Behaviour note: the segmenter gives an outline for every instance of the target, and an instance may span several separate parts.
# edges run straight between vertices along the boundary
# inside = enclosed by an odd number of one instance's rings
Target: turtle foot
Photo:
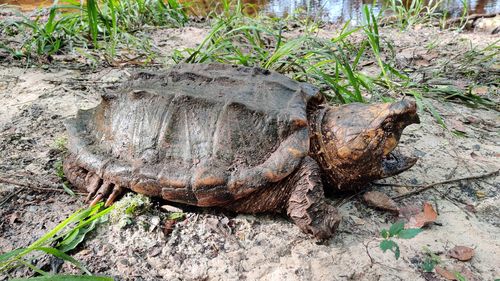
[[[124,187],[111,181],[103,179],[95,173],[75,164],[71,161],[66,161],[63,166],[66,177],[74,186],[81,190],[89,192],[85,202],[90,202],[90,207],[105,199],[105,206],[107,207],[113,204],[115,200],[123,194],[125,189]]]
[[[341,217],[336,208],[325,201],[323,185],[321,181],[320,169],[317,163],[308,156],[303,161],[298,171],[289,179],[289,183],[294,186],[287,204],[286,211],[291,220],[305,232],[311,234],[315,237],[321,239],[327,239],[333,236],[341,220]]]
[[[101,185],[96,185],[94,190],[89,193],[85,201],[88,202],[92,199],[90,206],[92,206],[96,204],[102,200],[106,199],[105,203],[105,207],[112,205],[117,198],[124,193],[124,188],[119,185],[114,184],[108,181],[103,181]]]

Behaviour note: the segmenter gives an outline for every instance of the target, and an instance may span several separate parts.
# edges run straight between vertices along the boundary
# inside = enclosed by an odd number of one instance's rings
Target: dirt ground
[[[173,232],[166,236],[157,222],[163,213],[158,206],[166,203],[155,202],[151,210],[135,218],[133,224],[125,228],[113,223],[102,224],[71,254],[96,274],[114,276],[118,280],[442,280],[436,273],[424,273],[421,268],[426,248],[440,257],[444,266],[452,266],[469,280],[493,280],[500,277],[500,182],[497,176],[446,184],[399,201],[400,206],[421,206],[425,202],[431,202],[438,213],[438,220],[411,240],[397,239],[402,257],[397,261],[392,253],[383,253],[379,247],[381,228],[387,228],[399,218],[392,214],[367,207],[359,195],[349,198],[340,207],[343,220],[336,236],[326,241],[318,241],[303,233],[285,218],[271,215],[237,215],[213,209],[183,208],[187,214],[186,219],[176,224]],[[125,80],[134,69],[125,67],[86,69],[59,64],[48,67],[25,67],[8,62],[0,62],[0,178],[22,183],[35,182],[41,187],[61,188],[61,181],[56,175],[54,164],[62,159],[62,152],[57,145],[65,135],[63,120],[74,115],[78,108],[89,108],[98,104],[102,86]],[[384,182],[406,184],[424,184],[488,173],[500,169],[500,148],[499,144],[500,118],[498,111],[479,108],[475,109],[451,102],[444,103],[429,99],[448,123],[449,129],[442,128],[428,112],[421,112],[421,124],[408,127],[400,144],[401,150],[421,158],[411,170]],[[40,190],[0,182],[0,253],[30,244],[74,211],[84,206],[82,196],[71,196],[64,192]],[[390,29],[381,30],[394,44],[399,64],[427,66],[476,46],[484,46],[495,41],[499,37],[485,32],[452,33],[432,28],[422,28],[406,32]],[[202,40],[207,30],[198,26],[174,30],[158,30],[153,38],[165,56],[179,46],[194,46]],[[447,256],[446,252],[457,244],[475,248],[475,256],[469,262],[460,262]],[[385,187],[373,186],[368,188],[395,196],[408,192],[412,188],[391,186]],[[76,269],[66,264],[57,270],[63,273],[77,273]],[[489,97],[498,100],[498,89],[489,89]],[[27,276],[27,270],[12,271],[12,276]],[[38,265],[53,265],[53,260],[38,260]],[[320,36],[334,33],[334,29],[325,29]],[[437,46],[430,51],[424,47],[431,43]],[[338,203],[339,198],[332,198],[332,204]],[[452,130],[462,131],[459,137]],[[146,230],[145,223],[153,226]]]

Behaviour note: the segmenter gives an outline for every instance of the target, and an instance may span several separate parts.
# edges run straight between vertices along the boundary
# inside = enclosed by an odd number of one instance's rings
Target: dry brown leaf
[[[457,259],[461,261],[467,261],[471,259],[474,255],[474,250],[475,249],[464,246],[455,246],[455,247],[448,251],[448,255],[453,258]]]
[[[445,267],[437,266],[435,268],[436,273],[448,280],[458,280],[457,275],[458,274],[462,275],[461,276],[465,277],[465,280],[472,281],[482,280],[477,278],[471,270],[467,268],[468,267],[464,264],[455,264],[453,265],[449,265]]]
[[[399,214],[399,218],[400,217],[404,218],[409,221],[412,217],[420,213],[422,209],[421,206],[414,204],[408,204],[410,205],[406,205],[400,208]]]
[[[466,278],[467,281],[478,281],[482,279],[477,278],[473,272],[469,269],[467,267],[464,263],[460,265],[454,267],[454,272],[459,272],[462,276]]]
[[[394,212],[399,212],[399,208],[396,202],[389,197],[385,194],[381,192],[375,191],[370,191],[365,193],[364,192],[363,198],[366,203],[370,206],[380,209],[389,211]]]
[[[177,221],[172,219],[167,219],[164,223],[163,227],[162,229],[165,236],[166,236],[170,235],[175,227],[175,223],[176,225]]]
[[[423,207],[423,211],[414,216],[410,218],[408,223],[404,226],[407,228],[420,228],[429,224],[433,223],[437,218],[437,213],[433,208],[431,204],[427,202],[425,202]]]
[[[457,279],[454,273],[451,272],[439,266],[436,266],[435,269],[436,273],[437,273],[444,278],[448,280],[455,280]]]

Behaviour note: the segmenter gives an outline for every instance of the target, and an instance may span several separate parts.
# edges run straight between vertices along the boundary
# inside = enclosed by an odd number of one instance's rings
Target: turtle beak
[[[398,151],[394,151],[399,141],[399,137],[402,133],[402,132],[408,125],[421,123],[418,117],[416,103],[408,100],[402,100],[392,104],[389,109],[391,110],[392,122],[397,123],[397,133],[398,137],[391,139],[391,141],[386,142],[387,146],[384,150],[381,165],[381,177],[388,177],[396,175],[412,167],[417,162],[417,158],[404,155]]]
[[[398,151],[392,151],[391,153],[382,159],[381,168],[381,177],[384,178],[396,175],[405,171],[412,167],[417,161],[417,158],[404,155]]]

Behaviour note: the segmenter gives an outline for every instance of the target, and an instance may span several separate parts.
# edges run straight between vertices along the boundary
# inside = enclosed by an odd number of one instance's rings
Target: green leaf
[[[185,216],[185,214],[181,212],[174,212],[169,214],[168,219],[173,220],[179,220],[184,218]]]
[[[97,1],[95,0],[87,0],[87,16],[89,31],[90,34],[94,44],[94,46],[97,50],[98,46],[97,42],[98,32],[98,16],[99,14]]]
[[[93,220],[87,227],[81,228],[77,228],[75,229],[67,235],[64,239],[57,247],[60,251],[65,252],[72,250],[78,246],[84,239],[87,233],[93,230],[97,224],[98,220]]]
[[[382,229],[380,233],[381,237],[385,239],[389,238],[389,233],[386,229]]]
[[[436,264],[437,264],[434,260],[430,258],[426,258],[422,265],[422,268],[424,272],[431,272],[433,271]]]
[[[379,245],[381,249],[385,252],[388,250],[392,250],[396,245],[397,247],[397,245],[394,241],[390,240],[382,240]]]
[[[379,246],[382,249],[384,253],[388,250],[391,250],[395,255],[396,259],[399,259],[400,255],[400,251],[399,246],[395,242],[391,240],[386,239],[382,241],[381,242]]]
[[[389,233],[390,237],[397,235],[398,233],[404,229],[404,223],[403,221],[399,221],[391,225],[390,230],[389,228]]]
[[[12,279],[12,281],[46,281],[44,280],[51,281],[113,281],[114,279],[110,277],[98,276],[76,275],[46,275],[48,276],[44,276],[29,278],[24,278]]]
[[[400,231],[397,235],[400,238],[405,239],[409,239],[413,238],[423,230],[419,228],[413,228],[411,229],[404,229]]]

